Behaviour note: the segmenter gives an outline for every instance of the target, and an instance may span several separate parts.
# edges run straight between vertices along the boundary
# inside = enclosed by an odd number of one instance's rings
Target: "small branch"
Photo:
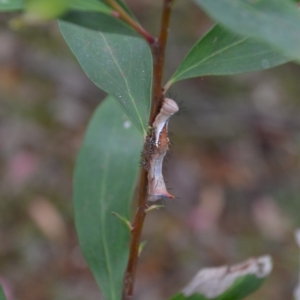
[[[141,235],[142,230],[146,214],[147,202],[147,171],[143,168],[141,169],[139,186],[138,205],[137,210],[131,233],[132,233],[129,258],[127,268],[125,273],[123,291],[123,300],[130,300],[132,297],[135,277],[137,265],[139,254]]]
[[[143,167],[140,174],[137,212],[134,219],[131,240],[129,258],[127,268],[125,273],[122,300],[130,300],[132,299],[135,277],[139,254],[141,235],[146,214],[148,208],[147,203],[148,194],[147,190],[148,184],[147,172]],[[162,85],[165,54],[167,39],[169,30],[169,26],[172,4],[173,0],[164,0],[161,21],[161,27],[158,41],[154,39],[150,41],[143,35],[148,41],[152,51],[154,63],[153,70],[153,80],[152,101],[152,105],[149,120],[149,124],[151,127],[161,107],[163,98],[164,97]],[[120,13],[121,18],[131,25],[133,25],[127,21],[133,22],[140,27],[121,7],[122,13],[121,13],[119,5],[113,0],[107,0],[112,7]],[[118,8],[115,5],[117,4]]]
[[[145,212],[147,213],[154,210],[158,210],[165,207],[163,206],[165,205],[151,205],[151,206],[147,208]]]
[[[133,229],[131,224],[129,220],[123,216],[122,216],[115,212],[113,212],[111,213],[125,224],[123,225],[126,225],[130,232],[131,230],[132,232],[132,228]]]
[[[157,43],[153,44],[152,49],[153,56],[154,62],[154,68],[153,95],[152,106],[149,120],[150,126],[151,126],[155,119],[159,111],[162,104],[163,96],[164,92],[162,88],[163,73],[164,65],[166,44],[169,31],[169,25],[173,0],[164,0],[163,7],[161,22],[161,28],[159,38]]]
[[[139,253],[138,256],[139,254],[139,258],[143,250],[146,245],[146,243],[148,242],[144,241],[140,243],[139,248]]]
[[[109,5],[115,10],[114,14],[132,27],[145,38],[146,41],[151,45],[155,43],[156,42],[156,38],[155,38],[149,33],[138,23],[114,0],[106,0]]]

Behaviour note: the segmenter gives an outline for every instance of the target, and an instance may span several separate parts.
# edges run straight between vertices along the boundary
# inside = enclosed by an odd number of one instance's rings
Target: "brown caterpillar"
[[[153,124],[153,128],[155,135],[155,145],[158,146],[161,133],[165,125],[167,128],[168,122],[170,117],[179,111],[179,107],[175,101],[169,98],[165,98],[161,109],[158,115],[157,115]]]
[[[153,135],[149,141],[148,139],[148,144],[146,148],[148,147],[149,153],[147,161],[148,177],[148,201],[156,201],[163,197],[171,198],[174,199],[175,197],[167,191],[164,180],[162,172],[163,161],[166,154],[168,150],[169,141],[167,129],[168,122],[169,118],[179,110],[177,103],[173,100],[169,98],[165,98],[162,107],[153,124]]]

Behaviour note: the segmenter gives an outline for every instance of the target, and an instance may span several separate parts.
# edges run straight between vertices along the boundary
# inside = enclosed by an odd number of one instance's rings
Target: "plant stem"
[[[163,7],[161,22],[161,28],[159,38],[157,43],[153,44],[152,49],[154,64],[153,87],[152,104],[151,111],[149,120],[149,124],[152,125],[161,107],[163,98],[163,90],[162,86],[163,74],[165,55],[166,44],[169,31],[169,25],[173,0],[164,0]]]
[[[149,33],[138,23],[114,0],[106,0],[109,5],[117,12],[117,17],[118,17],[135,29],[135,30],[143,36],[150,45],[154,44],[156,41],[156,39]]]
[[[148,195],[147,190],[148,183],[147,172],[143,167],[141,170],[139,184],[138,203],[137,210],[132,227],[133,227],[132,232],[129,257],[127,268],[125,273],[123,291],[123,300],[131,300],[132,298],[135,278],[139,254],[139,247],[141,240],[141,235],[146,215],[147,203],[147,199]],[[153,68],[153,80],[152,101],[152,105],[149,120],[149,125],[152,125],[161,107],[163,98],[163,90],[162,86],[165,52],[169,29],[169,25],[172,5],[172,0],[164,0],[161,21],[161,26],[159,38],[153,42],[148,41],[152,51],[154,63]],[[108,1],[111,2],[115,1]]]
[[[139,254],[139,247],[141,239],[141,235],[144,222],[146,214],[147,202],[147,171],[143,168],[141,169],[139,186],[138,205],[137,210],[134,221],[132,227],[133,228],[131,232],[132,233],[130,247],[130,251],[128,263],[127,268],[125,273],[123,291],[123,300],[130,300],[132,297],[135,277],[137,265]]]

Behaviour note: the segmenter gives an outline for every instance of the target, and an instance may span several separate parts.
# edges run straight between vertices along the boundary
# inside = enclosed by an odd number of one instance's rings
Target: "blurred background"
[[[274,271],[260,290],[248,299],[264,299],[273,300],[292,299],[292,292],[298,280],[299,266],[299,250],[294,240],[294,230],[300,226],[300,104],[299,65],[290,63],[267,71],[224,77],[208,77],[189,80],[177,84],[169,91],[183,108],[179,116],[172,118],[170,126],[172,146],[171,158],[166,165],[167,184],[178,198],[173,201],[165,201],[165,209],[150,213],[147,218],[143,238],[147,243],[140,260],[137,279],[135,299],[146,300],[162,300],[177,292],[202,268],[240,262],[250,257],[271,254],[274,260]],[[89,119],[93,111],[105,96],[83,73],[60,35],[56,22],[14,30],[10,29],[8,24],[17,14],[0,13],[0,279],[10,300],[100,300],[101,295],[92,276],[81,255],[75,233],[72,208],[72,173],[77,152],[80,146]],[[213,24],[191,1],[177,1],[172,18],[166,65],[167,80],[190,48]],[[157,36],[162,1],[141,1],[129,0],[128,4],[145,27]]]

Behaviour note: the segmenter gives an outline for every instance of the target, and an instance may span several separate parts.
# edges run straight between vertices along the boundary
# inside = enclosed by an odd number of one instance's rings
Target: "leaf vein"
[[[249,38],[244,38],[234,43],[215,52],[214,52],[210,55],[206,57],[200,61],[196,64],[188,68],[184,71],[180,73],[172,79],[173,82],[177,80],[177,78],[181,77],[182,75],[204,63],[206,61],[227,50],[236,46],[246,41]]]
[[[136,103],[131,93],[128,82],[124,73],[114,55],[110,46],[107,41],[105,37],[102,33],[99,34],[101,34],[104,41],[113,60],[121,75],[123,79],[127,89],[128,95],[132,103],[137,115],[143,130],[145,134],[146,132],[142,119],[137,108]]]

